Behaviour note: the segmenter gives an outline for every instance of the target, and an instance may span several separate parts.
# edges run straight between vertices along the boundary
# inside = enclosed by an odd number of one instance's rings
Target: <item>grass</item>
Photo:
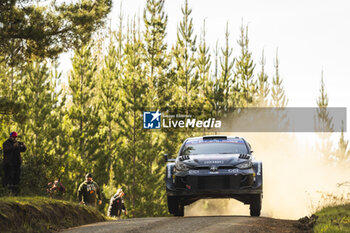
[[[326,207],[315,213],[318,217],[318,218],[314,227],[314,232],[319,233],[323,232],[332,233],[341,233],[350,232],[350,204],[342,204],[344,205],[339,205],[330,207]]]
[[[0,200],[0,226],[1,232],[29,232],[27,233],[36,232],[52,232],[67,228],[106,220],[106,218],[96,209],[79,205],[79,204],[61,200],[57,200],[43,197],[2,197]]]

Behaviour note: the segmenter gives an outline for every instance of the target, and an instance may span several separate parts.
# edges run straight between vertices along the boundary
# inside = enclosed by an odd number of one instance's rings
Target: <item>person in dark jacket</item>
[[[107,212],[107,216],[120,218],[119,217],[123,211],[126,216],[127,214],[127,212],[124,203],[123,197],[125,194],[122,189],[118,189],[116,193],[110,200],[110,202],[109,207]]]
[[[6,140],[3,144],[3,153],[4,157],[3,164],[4,176],[4,180],[3,184],[4,186],[9,188],[16,194],[18,194],[19,190],[20,176],[22,159],[20,153],[26,151],[26,145],[22,142],[17,141],[17,136],[19,135],[15,132],[11,132],[10,135],[9,139]]]
[[[54,198],[61,199],[66,190],[65,186],[63,184],[60,180],[60,178],[58,178],[58,180],[53,181],[55,182],[49,182],[48,185],[49,188],[47,190],[48,193],[51,198]]]
[[[97,183],[93,181],[92,175],[91,173],[87,173],[85,177],[86,179],[87,180],[80,184],[78,191],[78,197],[80,204],[83,204],[91,206],[96,207],[96,195],[98,196],[99,204],[100,205],[102,204],[101,195],[100,189]]]

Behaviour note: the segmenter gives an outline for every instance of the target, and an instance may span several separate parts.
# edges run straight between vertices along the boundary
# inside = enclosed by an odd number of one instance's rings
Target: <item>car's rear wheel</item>
[[[256,194],[258,195],[254,195],[251,197],[250,208],[250,216],[260,216],[261,212],[262,202],[262,198],[261,194]]]
[[[180,201],[178,198],[170,196],[167,197],[168,204],[168,208],[169,212],[175,216],[184,216],[184,206]]]

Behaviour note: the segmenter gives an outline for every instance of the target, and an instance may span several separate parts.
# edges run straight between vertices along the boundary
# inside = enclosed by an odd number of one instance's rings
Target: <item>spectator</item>
[[[56,198],[62,198],[63,194],[66,190],[64,186],[60,180],[60,178],[57,180],[56,180],[53,182],[48,183],[48,187],[47,191],[51,198],[53,197]]]
[[[82,183],[80,185],[78,191],[78,197],[80,204],[83,204],[91,206],[96,207],[96,194],[98,197],[98,202],[100,206],[102,204],[101,195],[100,189],[97,183],[93,181],[92,174],[89,173],[85,175],[86,180]]]
[[[22,159],[20,153],[26,151],[26,145],[22,142],[17,141],[17,136],[19,135],[15,132],[11,132],[10,135],[9,139],[6,140],[3,144],[3,151],[4,159],[3,163],[4,175],[4,180],[3,185],[9,188],[16,196],[19,192],[20,176]]]
[[[127,215],[127,211],[125,207],[123,197],[125,194],[122,189],[118,189],[115,195],[111,198],[109,206],[107,213],[107,216],[120,218],[121,213],[124,212],[125,215]]]

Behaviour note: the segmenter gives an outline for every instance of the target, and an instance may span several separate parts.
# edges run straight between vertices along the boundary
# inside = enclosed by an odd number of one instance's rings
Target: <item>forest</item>
[[[190,136],[203,135],[203,131],[170,129],[148,130],[143,128],[143,111],[155,110],[181,109],[183,114],[191,112],[207,117],[219,117],[226,113],[249,107],[287,107],[288,101],[280,72],[280,65],[277,49],[273,61],[275,72],[271,74],[265,72],[266,60],[263,49],[259,60],[254,62],[250,49],[248,24],[242,22],[238,38],[233,38],[230,34],[229,24],[225,26],[224,43],[209,48],[206,38],[205,20],[199,27],[194,25],[189,0],[182,3],[182,18],[178,25],[176,42],[172,44],[167,43],[167,14],[164,9],[164,0],[148,0],[141,17],[119,15],[117,30],[112,30],[107,20],[112,6],[112,0],[81,1],[68,4],[54,1],[41,1],[37,4],[24,0],[13,0],[0,3],[0,147],[12,131],[18,132],[20,140],[27,144],[27,151],[22,153],[21,196],[39,195],[47,196],[47,184],[59,177],[66,188],[65,199],[76,201],[76,192],[86,173],[90,172],[103,191],[104,205],[100,208],[102,212],[117,188],[125,189],[129,212],[133,217],[168,215],[164,182],[165,165],[162,154],[175,155],[184,139]],[[321,77],[319,97],[315,102],[320,109],[319,116],[329,133],[332,122],[323,109],[329,105],[323,77]],[[340,161],[349,161],[348,143],[342,131],[335,153],[328,139],[326,156],[334,152]],[[59,70],[59,54],[73,52],[72,65],[66,80]],[[7,189],[0,187],[0,196],[10,195]],[[239,51],[233,51],[233,43],[238,43]],[[195,27],[200,33],[195,35]],[[0,162],[2,168],[2,156]]]

